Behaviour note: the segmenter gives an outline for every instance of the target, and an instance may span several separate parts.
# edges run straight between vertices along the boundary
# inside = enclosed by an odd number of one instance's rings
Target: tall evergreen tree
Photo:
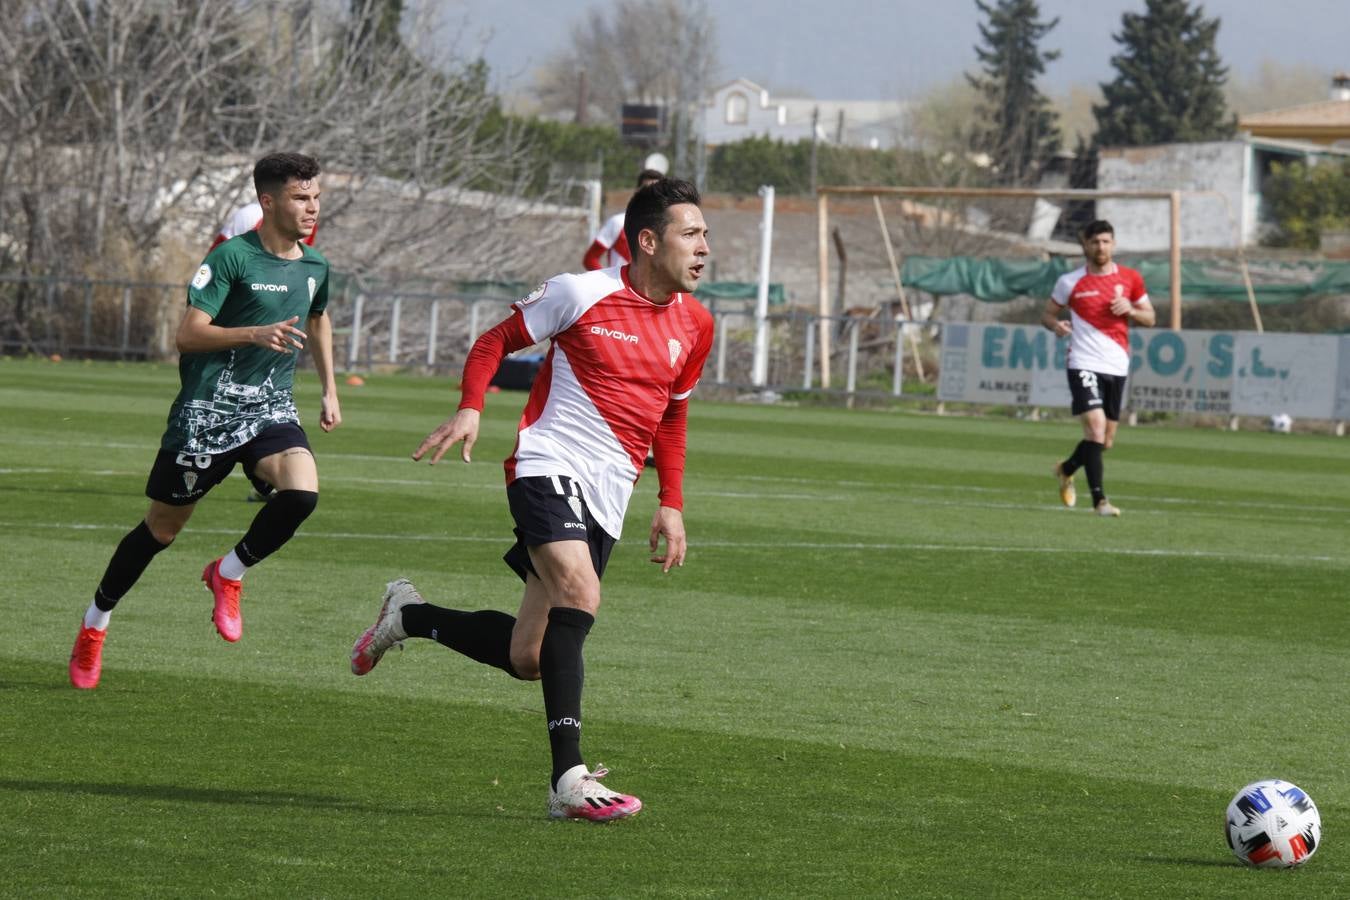
[[[1144,14],[1124,13],[1121,32],[1114,37],[1122,49],[1111,61],[1118,73],[1114,81],[1103,85],[1104,104],[1092,107],[1098,124],[1096,140],[1099,146],[1122,146],[1223,139],[1232,135],[1235,126],[1226,108],[1223,89],[1228,75],[1214,46],[1221,20],[1205,18],[1202,5],[1192,8],[1187,0],[1147,0]]]
[[[1057,114],[1035,83],[1044,72],[1045,64],[1058,58],[1058,51],[1040,51],[1039,42],[1057,25],[1058,19],[1042,22],[1036,0],[1000,0],[993,6],[977,0],[975,4],[988,21],[979,27],[983,45],[974,47],[984,73],[979,77],[967,76],[972,85],[981,92],[985,124],[975,134],[976,149],[989,153],[1002,184],[1024,184],[1035,176],[1045,161],[1059,150],[1061,138]]]

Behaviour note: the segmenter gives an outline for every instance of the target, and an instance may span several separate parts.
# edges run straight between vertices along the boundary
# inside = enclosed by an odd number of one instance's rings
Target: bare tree
[[[525,277],[557,220],[538,214],[550,196],[525,197],[537,165],[519,130],[500,114],[482,63],[435,53],[426,27],[404,28],[409,38],[390,37],[388,0],[238,0],[224,4],[182,0],[0,0],[6,23],[0,40],[0,257],[29,272],[80,271],[145,276],[154,273],[167,240],[179,232],[196,234],[202,245],[229,207],[252,194],[248,176],[254,159],[270,149],[297,149],[319,158],[325,167],[324,246],[341,269],[389,278]]]
[[[1237,73],[1231,76],[1226,86],[1227,101],[1230,108],[1241,114],[1250,114],[1280,108],[1322,101],[1326,99],[1331,78],[1330,73],[1309,65],[1300,63],[1285,63],[1267,59],[1261,62],[1255,72]]]
[[[536,73],[536,94],[543,110],[571,110],[577,106],[578,73],[583,71],[592,116],[617,124],[623,102],[660,103],[672,109],[699,101],[717,65],[716,28],[703,0],[618,0],[606,9],[592,8],[571,28],[571,43],[545,62]]]

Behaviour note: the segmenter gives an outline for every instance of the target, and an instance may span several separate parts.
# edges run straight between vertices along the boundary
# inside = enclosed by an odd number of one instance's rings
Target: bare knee
[[[539,656],[539,648],[519,648],[512,646],[510,653],[510,661],[514,674],[521,680],[533,681],[540,679]]]
[[[556,591],[552,599],[552,605],[569,607],[579,609],[593,616],[598,612],[600,601],[599,582],[587,573],[574,576],[566,574],[559,578],[556,584]]]
[[[145,524],[152,537],[159,543],[166,546],[173,542],[186,524],[186,519],[173,516],[168,517],[150,515],[145,518]]]
[[[176,528],[172,529],[159,528],[161,529],[150,528],[149,531],[153,538],[160,544],[167,546],[173,542],[176,538],[177,534],[181,529]]]

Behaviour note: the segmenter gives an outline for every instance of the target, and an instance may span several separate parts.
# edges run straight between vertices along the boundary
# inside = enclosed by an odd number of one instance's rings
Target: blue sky
[[[742,75],[784,92],[827,99],[891,99],[913,97],[973,70],[980,17],[973,0],[707,0],[709,11],[717,19],[721,82]],[[1235,73],[1252,74],[1264,60],[1331,71],[1350,70],[1350,0],[1214,0],[1202,4],[1207,16],[1222,18],[1218,49]],[[610,0],[437,0],[445,38],[462,47],[480,47],[503,88],[526,85],[533,65],[567,43],[571,26],[591,7],[607,7]],[[1040,0],[1042,18],[1061,18],[1043,46],[1061,50],[1062,58],[1049,67],[1043,88],[1053,94],[1110,80],[1121,13],[1144,10],[1145,0]]]

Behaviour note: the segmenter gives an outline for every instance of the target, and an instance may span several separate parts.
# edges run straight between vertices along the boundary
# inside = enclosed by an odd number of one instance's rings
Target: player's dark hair
[[[688,181],[662,177],[636,191],[628,203],[625,215],[624,232],[632,254],[636,257],[638,250],[638,237],[642,230],[650,229],[660,236],[670,221],[669,208],[675,205],[684,204],[701,205],[701,199],[697,188]]]
[[[264,194],[274,195],[291,179],[302,181],[313,180],[320,172],[320,164],[313,158],[303,154],[286,152],[270,153],[257,161],[253,171],[253,178],[256,191],[260,196]]]
[[[1110,234],[1114,236],[1114,229],[1110,222],[1106,220],[1094,220],[1082,228],[1080,235],[1080,239],[1084,242],[1097,235],[1102,234]]]
[[[639,188],[643,187],[646,183],[663,179],[665,176],[661,172],[654,169],[646,168],[639,173],[636,180],[635,187]]]

